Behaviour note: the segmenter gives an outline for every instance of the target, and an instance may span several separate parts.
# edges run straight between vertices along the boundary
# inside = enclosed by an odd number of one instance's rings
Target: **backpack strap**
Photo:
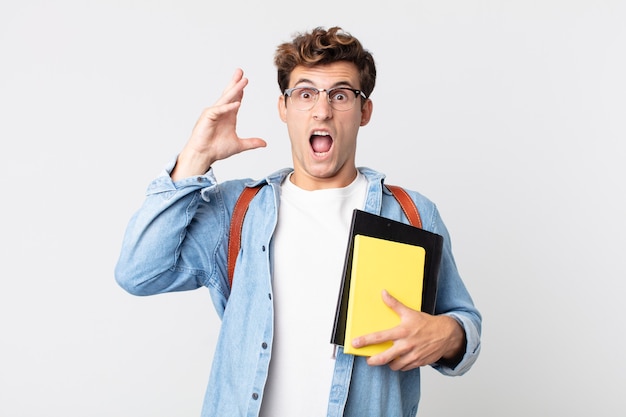
[[[418,210],[415,204],[406,191],[401,187],[393,185],[385,185],[391,192],[399,203],[405,215],[409,221],[411,225],[416,226],[414,227],[422,228],[421,218]]]
[[[229,287],[232,287],[232,283],[236,261],[241,244],[241,237],[244,218],[249,206],[250,202],[258,192],[264,184],[260,184],[254,187],[246,187],[240,195],[234,207],[230,226],[228,250],[228,259],[227,263],[228,271]]]
[[[241,245],[241,237],[244,218],[249,206],[250,202],[265,184],[260,184],[254,187],[246,187],[240,195],[234,207],[230,227],[228,249],[228,259],[227,263],[229,286],[232,287],[234,272],[236,261]],[[417,207],[406,191],[402,187],[391,185],[385,185],[397,200],[411,225],[422,229],[421,219]]]

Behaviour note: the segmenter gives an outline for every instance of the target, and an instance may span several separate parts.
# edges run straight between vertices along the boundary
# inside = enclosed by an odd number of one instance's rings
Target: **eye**
[[[339,88],[340,89],[335,89],[331,90],[330,95],[331,100],[334,101],[339,102],[343,101],[348,100],[348,95],[350,91],[350,90],[343,89]]]
[[[316,94],[316,91],[312,89],[308,88],[302,88],[298,90],[297,95],[298,99],[302,101],[309,101],[313,100]]]

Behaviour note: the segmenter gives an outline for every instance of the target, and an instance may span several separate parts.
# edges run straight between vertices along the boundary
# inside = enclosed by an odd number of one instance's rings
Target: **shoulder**
[[[216,199],[223,202],[226,207],[233,207],[245,189],[250,188],[258,188],[261,195],[265,198],[273,199],[274,190],[278,188],[284,179],[292,170],[291,168],[284,168],[259,179],[249,178],[244,178],[232,179],[217,183],[210,187],[207,187],[202,193],[204,200],[208,201]]]
[[[397,188],[401,188],[411,200],[420,217],[423,229],[436,233],[440,233],[444,231],[445,227],[441,218],[437,205],[429,198],[420,192],[394,184]],[[389,189],[390,185],[386,184],[383,188],[383,211],[392,214],[403,211],[399,200],[394,197],[393,193]],[[403,220],[407,217],[402,214]]]

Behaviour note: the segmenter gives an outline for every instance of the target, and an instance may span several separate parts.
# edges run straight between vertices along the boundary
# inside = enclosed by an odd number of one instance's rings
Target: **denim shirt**
[[[277,219],[281,182],[292,169],[283,169],[259,181],[233,180],[217,184],[212,169],[204,175],[185,179],[173,183],[169,175],[172,165],[150,184],[143,205],[132,217],[127,227],[115,273],[117,283],[130,293],[140,296],[207,287],[216,310],[222,321],[201,416],[258,416],[268,373],[273,341],[272,261],[271,242]],[[420,368],[404,372],[393,371],[387,366],[368,366],[365,358],[345,354],[339,347],[328,402],[327,417],[407,417],[416,415],[420,396]],[[407,190],[416,203],[422,219],[423,228],[444,236],[444,244],[435,314],[448,314],[460,323],[466,334],[466,351],[461,361],[452,368],[439,363],[431,365],[443,374],[453,376],[463,374],[473,365],[480,351],[481,317],[458,273],[451,250],[450,238],[435,205],[419,193]],[[243,225],[242,242],[231,290],[227,275],[227,252],[230,218],[237,198],[244,186],[267,182],[251,203]],[[383,187],[384,175],[368,168],[358,168],[367,178],[368,186],[364,210],[396,220],[408,222],[395,198]],[[329,322],[329,340],[332,326]]]

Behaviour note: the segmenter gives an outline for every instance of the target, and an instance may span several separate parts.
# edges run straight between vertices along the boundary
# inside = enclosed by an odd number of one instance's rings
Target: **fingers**
[[[392,347],[376,355],[369,357],[367,360],[368,365],[373,366],[381,366],[386,365],[395,371],[400,370],[404,371],[427,365],[432,362],[429,357],[424,357],[417,346],[411,345],[405,341],[397,340]]]
[[[235,71],[229,83],[222,93],[221,97],[215,102],[214,106],[219,106],[230,103],[241,102],[243,96],[243,92],[248,83],[248,79],[243,76],[243,71],[239,68],[235,70]]]
[[[223,117],[236,117],[238,111],[240,107],[243,96],[244,90],[248,83],[248,79],[243,76],[243,71],[238,68],[234,73],[229,83],[222,93],[218,100],[210,107],[204,110],[203,115],[205,118],[211,121],[216,121]]]
[[[224,116],[232,113],[235,117],[241,104],[238,100],[234,102],[226,102],[222,104],[216,104],[203,110],[203,111],[199,120],[206,119],[213,122],[217,121]]]
[[[386,290],[382,290],[382,298],[386,305],[389,307],[401,317],[406,312],[408,308]]]
[[[360,336],[352,340],[352,345],[357,348],[396,340],[404,336],[401,325],[393,328],[372,333]],[[403,316],[407,313],[407,308],[398,300],[385,290],[382,293],[382,298],[386,305],[389,307],[400,317],[401,321]]]
[[[351,343],[354,348],[361,348],[367,346],[374,345],[394,340],[395,329],[385,330],[360,336],[353,339]]]
[[[243,139],[244,138],[240,139],[240,143],[242,148],[241,151],[245,151],[255,149],[262,147],[266,147],[267,145],[266,141],[260,138],[247,138]]]

